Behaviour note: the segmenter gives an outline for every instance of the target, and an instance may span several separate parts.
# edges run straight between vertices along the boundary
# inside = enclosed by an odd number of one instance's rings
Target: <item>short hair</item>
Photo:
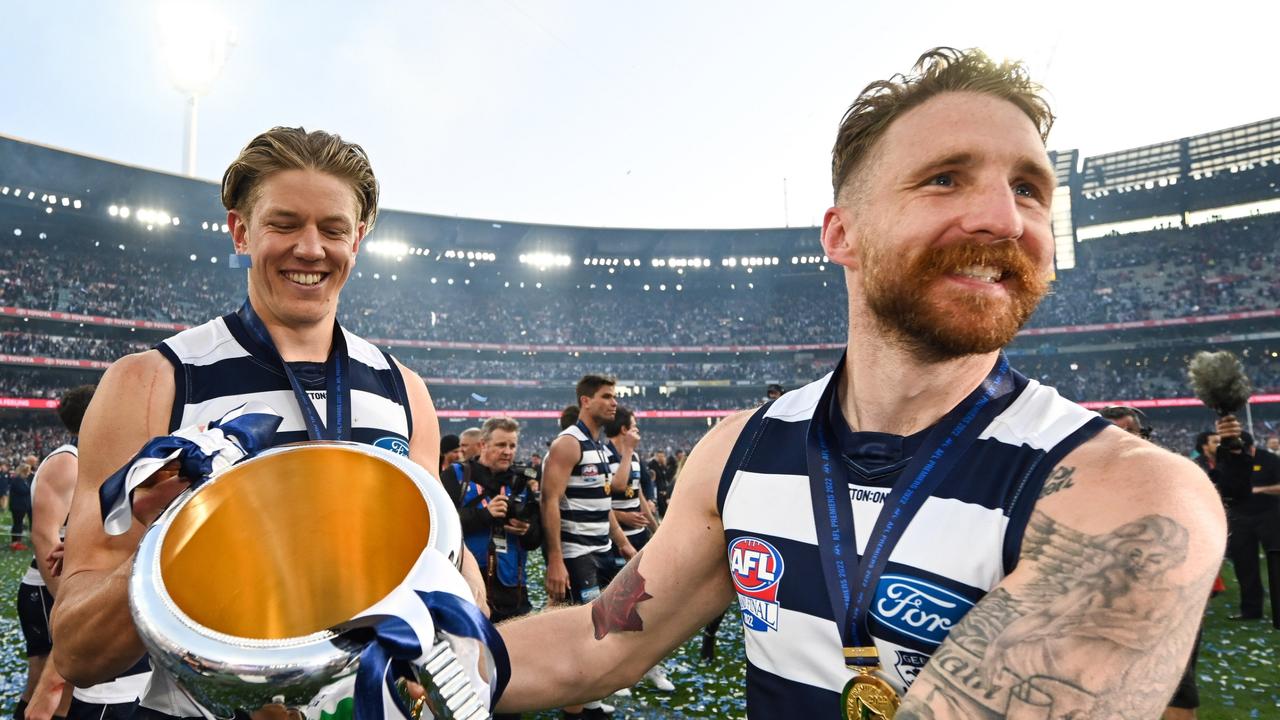
[[[482,439],[487,442],[491,437],[494,431],[503,431],[513,433],[519,433],[520,429],[519,423],[513,418],[502,416],[490,418],[484,422],[481,431]]]
[[[863,167],[873,148],[895,119],[939,94],[963,91],[981,93],[1009,101],[1019,108],[1034,124],[1042,140],[1046,141],[1055,118],[1042,94],[1043,89],[1031,80],[1025,66],[1016,61],[995,62],[979,49],[959,50],[947,47],[937,47],[926,52],[917,60],[910,75],[897,74],[886,80],[875,81],[865,87],[843,116],[832,152],[832,179],[835,201],[839,203],[843,192],[852,175]]]
[[[634,419],[634,412],[628,408],[619,405],[614,418],[604,424],[603,429],[606,437],[615,437],[621,434],[623,430],[632,426]]]
[[[577,423],[580,413],[580,407],[576,404],[566,406],[561,412],[559,422],[561,430],[567,429]]]
[[[593,397],[603,386],[616,386],[616,380],[612,378],[600,375],[592,374],[583,375],[576,385],[575,390],[575,402],[580,403],[583,396]]]
[[[479,427],[472,427],[464,430],[459,434],[460,443],[465,442],[473,442],[478,436],[482,436],[484,431]]]
[[[343,140],[338,134],[278,126],[260,134],[248,143],[224,173],[221,189],[222,203],[227,210],[235,210],[247,219],[259,197],[262,181],[281,171],[311,169],[329,174],[348,182],[358,203],[358,218],[365,224],[366,234],[372,231],[378,211],[379,186],[367,154],[360,145]]]
[[[60,400],[57,411],[60,419],[69,432],[78,435],[85,412],[97,387],[91,383],[66,390]]]

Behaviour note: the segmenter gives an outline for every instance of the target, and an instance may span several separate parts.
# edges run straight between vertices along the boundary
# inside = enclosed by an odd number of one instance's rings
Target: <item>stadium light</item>
[[[187,98],[183,156],[183,173],[189,176],[195,175],[198,119],[198,98],[208,93],[225,64],[230,47],[236,43],[234,31],[214,5],[207,2],[159,3],[158,25],[161,50],[171,83]]]

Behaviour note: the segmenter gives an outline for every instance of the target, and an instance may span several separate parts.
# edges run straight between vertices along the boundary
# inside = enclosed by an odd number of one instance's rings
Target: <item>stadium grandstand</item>
[[[817,229],[677,230],[551,226],[385,210],[363,247],[340,310],[343,324],[388,349],[427,380],[447,434],[499,413],[528,420],[530,437],[548,439],[579,375],[589,371],[616,375],[624,402],[639,411],[649,447],[688,448],[718,418],[761,403],[768,383],[794,388],[830,370],[846,334],[842,272],[821,255]],[[1090,408],[1126,403],[1148,411],[1160,442],[1185,454],[1195,432],[1210,426],[1213,418],[1191,395],[1184,377],[1187,358],[1200,349],[1230,349],[1241,357],[1256,389],[1250,417],[1257,435],[1275,434],[1280,407],[1280,118],[1091,158],[1074,151],[1050,153],[1058,174],[1053,220],[1057,267],[1052,292],[1007,351],[1017,367]],[[40,453],[60,442],[51,410],[61,389],[96,379],[113,359],[151,346],[167,335],[239,305],[244,292],[243,273],[229,268],[230,238],[215,184],[0,137],[0,431],[7,447]]]

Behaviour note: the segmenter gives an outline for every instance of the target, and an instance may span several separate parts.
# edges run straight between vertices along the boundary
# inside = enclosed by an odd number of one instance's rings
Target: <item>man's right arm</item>
[[[75,455],[68,453],[58,453],[45,461],[40,470],[40,481],[36,486],[32,499],[32,543],[39,573],[54,596],[58,597],[61,577],[52,574],[47,558],[60,541],[59,532],[68,511],[76,480],[77,464]]]
[[[571,472],[580,457],[580,449],[576,439],[563,435],[554,441],[545,460],[542,483],[541,512],[544,535],[543,549],[546,560],[546,572],[545,583],[552,600],[561,601],[565,599],[569,588],[569,582],[562,551],[560,534],[561,530],[560,499],[565,493]]]
[[[592,604],[547,612],[500,625],[511,662],[512,677],[497,710],[504,712],[554,707],[601,697],[639,681],[643,673],[708,622],[721,614],[732,598],[723,528],[716,506],[716,496],[722,469],[748,413],[723,421],[705,437],[691,455],[685,475],[666,521],[640,554],[636,555]]]
[[[137,661],[145,653],[130,614],[127,594],[133,556],[146,528],[138,522],[124,535],[112,536],[105,534],[98,496],[99,488],[108,476],[129,461],[149,438],[166,434],[175,393],[172,367],[157,350],[125,357],[113,364],[102,378],[81,427],[78,480],[68,525],[63,577],[51,619],[53,634],[60,638],[52,654],[60,672],[77,686],[85,687],[110,679]],[[140,489],[135,496],[136,509],[146,492]]]

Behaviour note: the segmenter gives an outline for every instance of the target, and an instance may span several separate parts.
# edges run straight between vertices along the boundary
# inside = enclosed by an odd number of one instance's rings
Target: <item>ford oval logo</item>
[[[936,645],[941,643],[948,633],[973,606],[973,602],[953,592],[917,578],[903,575],[885,574],[880,581],[872,612],[873,616],[883,624],[911,637]]]
[[[387,436],[376,440],[372,445],[390,451],[403,456],[409,456],[409,446],[407,441],[402,438],[395,436]]]

